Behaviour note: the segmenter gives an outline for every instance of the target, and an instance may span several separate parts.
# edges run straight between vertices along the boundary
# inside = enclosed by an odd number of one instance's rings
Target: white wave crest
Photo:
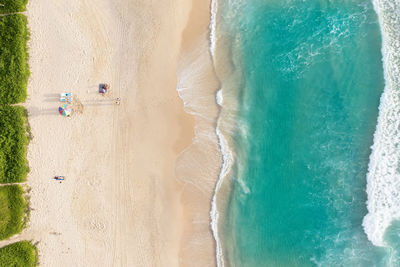
[[[224,259],[222,247],[218,232],[218,226],[219,214],[217,204],[218,193],[225,178],[228,174],[233,164],[233,156],[228,144],[222,133],[216,127],[216,133],[218,137],[223,158],[223,163],[219,177],[216,186],[212,201],[210,214],[211,220],[211,227],[216,243],[216,258],[218,267],[224,267]]]
[[[221,89],[217,91],[216,98],[217,104],[220,106],[222,106],[223,100],[222,89]]]
[[[210,32],[210,52],[212,57],[213,57],[215,52],[216,36],[216,19],[218,7],[218,1],[216,0],[211,0],[210,15],[210,26],[209,24]]]
[[[400,4],[399,0],[374,0],[374,6],[379,18],[383,41],[382,50],[383,56],[385,83],[385,88],[381,98],[377,127],[374,135],[374,139],[367,177],[367,188],[368,200],[367,204],[368,212],[363,221],[363,226],[369,240],[376,246],[385,246],[384,235],[386,230],[394,220],[400,219],[400,82],[400,14]]]
[[[216,261],[218,267],[224,267],[224,262],[223,251],[220,239],[218,233],[218,228],[219,214],[217,206],[217,196],[222,184],[224,178],[228,173],[230,168],[232,159],[232,155],[228,145],[224,137],[216,126],[216,132],[218,139],[220,147],[221,152],[223,157],[223,163],[219,177],[214,190],[214,193],[211,204],[210,216],[211,220],[210,226],[216,243]],[[218,0],[211,0],[210,17],[210,23],[209,27],[210,31],[210,43],[209,47],[212,58],[214,60],[216,45],[216,24],[218,5]],[[219,89],[216,94],[216,100],[217,104],[221,107],[223,102],[222,89]]]
[[[228,174],[233,164],[233,155],[231,151],[227,141],[224,136],[219,129],[217,122],[217,126],[215,130],[217,135],[221,153],[222,153],[222,164],[220,173],[214,191],[214,193],[211,204],[210,216],[211,220],[210,226],[216,243],[216,261],[218,267],[224,267],[224,258],[222,245],[218,230],[219,215],[218,206],[217,208],[218,194],[223,183],[224,179]],[[210,19],[210,45],[209,47],[213,62],[215,62],[215,54],[217,38],[216,35],[218,4],[218,0],[211,0]],[[223,98],[222,89],[219,89],[216,94],[216,102],[221,109],[223,102]]]

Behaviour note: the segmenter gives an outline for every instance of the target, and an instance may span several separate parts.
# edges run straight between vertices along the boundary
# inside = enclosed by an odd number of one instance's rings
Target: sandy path
[[[27,13],[31,30],[30,63],[32,74],[29,85],[29,99],[27,103],[34,140],[30,143],[28,156],[31,167],[29,178],[32,211],[30,227],[20,235],[8,241],[0,242],[0,246],[16,240],[29,239],[39,242],[40,266],[178,266],[184,215],[181,199],[182,185],[177,183],[174,175],[175,159],[182,150],[190,144],[193,133],[193,119],[184,112],[176,91],[176,71],[181,42],[181,34],[185,27],[191,6],[190,1],[178,0],[163,1],[129,0],[42,0],[30,2]],[[71,118],[64,118],[57,114],[58,101],[57,94],[64,91],[71,91],[85,106],[82,114],[77,113]],[[97,92],[100,82],[110,83],[111,90],[108,96],[102,97]],[[66,181],[59,183],[51,178],[55,175],[65,175]],[[121,105],[116,105],[112,100],[121,96]]]

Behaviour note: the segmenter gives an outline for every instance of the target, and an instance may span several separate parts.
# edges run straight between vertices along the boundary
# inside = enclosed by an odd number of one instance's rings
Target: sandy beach
[[[214,244],[209,225],[210,202],[216,177],[209,177],[201,190],[191,180],[190,166],[186,162],[193,151],[202,149],[190,144],[200,129],[212,130],[212,119],[206,123],[184,111],[183,102],[177,91],[180,62],[194,50],[203,55],[206,68],[202,69],[203,77],[213,75],[208,47],[209,2],[177,0],[152,2],[141,0],[56,0],[30,1],[27,13],[31,33],[30,50],[30,67],[32,72],[28,88],[29,97],[26,105],[34,139],[30,142],[28,155],[31,171],[28,178],[30,188],[31,214],[30,225],[23,233],[6,241],[0,242],[0,246],[19,240],[28,239],[38,243],[40,266],[210,266],[215,263]],[[63,118],[57,112],[60,92],[71,92],[83,105],[82,111],[76,110],[71,118]],[[215,167],[211,168],[214,174],[218,174],[218,147],[212,135],[207,152],[212,154]],[[218,115],[215,103],[216,79],[212,80],[207,96],[213,105],[211,117]],[[105,97],[98,93],[99,83],[108,83],[112,88]],[[192,250],[194,239],[203,240],[201,253]],[[67,179],[61,183],[52,179],[56,175],[63,175]],[[117,97],[122,98],[119,106],[114,102]],[[186,106],[187,112],[194,111]]]

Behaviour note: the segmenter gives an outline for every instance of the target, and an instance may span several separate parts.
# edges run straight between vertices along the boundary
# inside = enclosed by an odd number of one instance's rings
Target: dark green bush
[[[0,267],[32,267],[36,266],[38,259],[36,247],[32,243],[28,241],[22,241],[20,242],[14,243],[10,245],[0,248]]]
[[[19,185],[13,185],[7,186],[0,187],[0,240],[5,239],[22,231],[24,225],[25,211],[27,210],[27,206],[23,190]]]
[[[24,102],[27,95],[27,83],[30,73],[28,63],[28,59],[27,42],[29,38],[29,32],[27,28],[27,20],[25,16],[21,14],[14,14],[16,15],[11,15],[0,17],[0,104],[11,104]]]
[[[28,134],[27,113],[25,108],[20,106],[0,106],[0,183],[9,183],[22,182],[26,180],[26,177],[29,171],[28,163],[26,158],[28,141]]]
[[[5,14],[17,12],[21,12],[26,10],[26,8],[27,0],[0,0],[0,14]]]

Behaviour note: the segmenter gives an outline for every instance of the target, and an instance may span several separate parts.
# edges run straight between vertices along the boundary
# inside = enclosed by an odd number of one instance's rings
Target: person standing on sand
[[[107,84],[102,84],[100,87],[100,88],[99,92],[104,96],[107,92],[109,88],[109,85]]]

